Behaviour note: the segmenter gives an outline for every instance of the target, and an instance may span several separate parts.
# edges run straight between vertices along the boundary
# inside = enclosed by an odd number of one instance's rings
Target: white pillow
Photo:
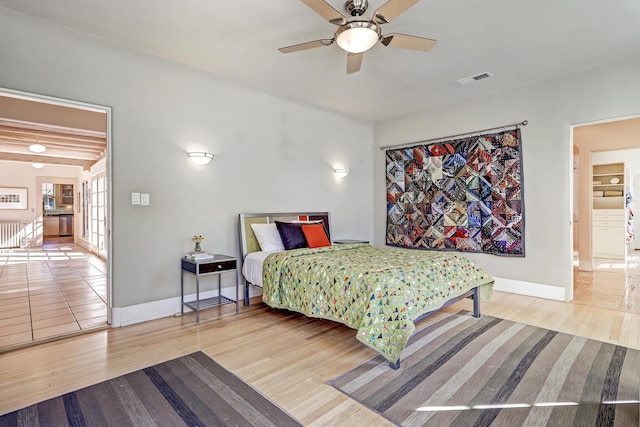
[[[283,250],[285,249],[279,233],[274,222],[269,224],[251,224],[251,227],[257,239],[262,251],[270,251]]]

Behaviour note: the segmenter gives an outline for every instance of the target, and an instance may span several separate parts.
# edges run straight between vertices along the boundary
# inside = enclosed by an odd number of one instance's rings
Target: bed
[[[385,357],[393,368],[398,368],[401,354],[415,328],[414,322],[462,298],[472,297],[474,301],[474,316],[480,317],[480,298],[489,299],[493,286],[493,279],[466,258],[457,253],[374,247],[368,243],[330,244],[331,234],[330,214],[326,212],[305,213],[242,213],[239,218],[240,239],[243,265],[241,269],[245,282],[245,305],[249,303],[249,287],[253,285],[263,287],[263,301],[272,308],[290,310],[311,317],[326,319],[342,323],[357,331],[357,339]],[[298,229],[318,231],[323,230],[326,235],[326,242],[318,247],[290,246],[289,236],[281,229]],[[265,237],[265,229],[277,240],[273,233],[276,224],[286,248],[281,248],[281,243],[274,244]],[[315,237],[308,235],[308,242],[315,242]]]

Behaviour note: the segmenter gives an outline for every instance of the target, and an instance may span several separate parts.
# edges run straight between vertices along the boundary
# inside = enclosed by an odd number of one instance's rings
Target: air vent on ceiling
[[[456,81],[457,84],[462,86],[473,82],[493,77],[493,74],[489,72],[484,72],[473,76],[467,77],[466,77]]]

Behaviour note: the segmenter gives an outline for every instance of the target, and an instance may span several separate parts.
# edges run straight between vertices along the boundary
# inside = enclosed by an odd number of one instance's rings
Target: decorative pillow
[[[285,222],[275,221],[280,236],[285,249],[288,250],[307,247],[307,243],[302,230],[302,223],[291,223]]]
[[[254,233],[262,251],[266,251],[285,250],[284,246],[277,228],[275,224],[272,223],[268,224],[251,224],[251,227]]]
[[[314,225],[304,225],[301,227],[309,248],[314,248],[328,246],[332,246],[325,232],[323,224],[316,224]]]

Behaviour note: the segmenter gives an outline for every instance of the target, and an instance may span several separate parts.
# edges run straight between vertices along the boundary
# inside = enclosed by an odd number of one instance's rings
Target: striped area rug
[[[301,426],[300,423],[254,389],[201,352],[192,354],[119,377],[27,407],[0,417],[0,426],[202,426]]]
[[[382,357],[378,356],[328,383],[398,425],[417,426],[640,426],[640,351],[486,316],[476,319],[466,311],[451,315],[415,333],[402,356],[400,370],[393,371]]]

